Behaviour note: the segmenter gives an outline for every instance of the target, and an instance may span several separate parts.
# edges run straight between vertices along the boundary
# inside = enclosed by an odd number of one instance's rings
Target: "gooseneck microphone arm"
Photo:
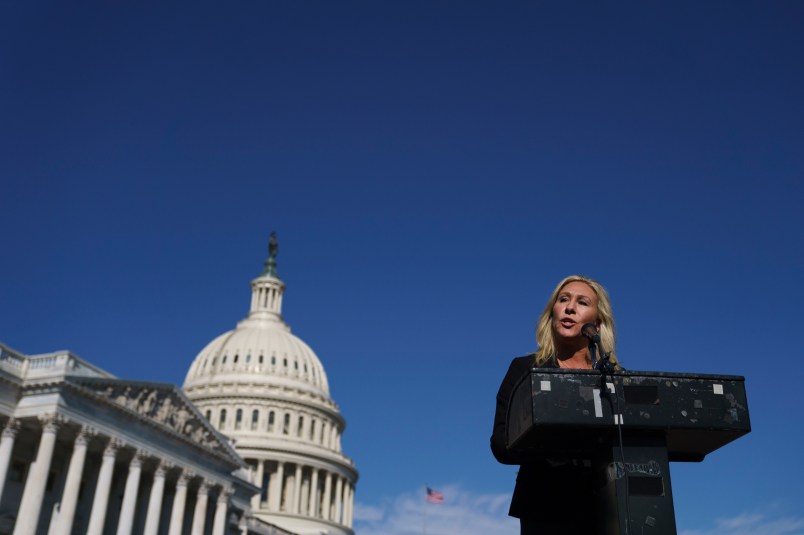
[[[587,323],[582,326],[582,333],[588,340],[588,348],[591,359],[592,369],[597,369],[597,350],[600,340],[599,335],[593,323]]]
[[[582,326],[582,334],[589,339],[589,347],[593,368],[598,370],[605,374],[613,370],[613,366],[609,360],[611,353],[604,351],[601,345],[600,336],[594,323],[587,323]],[[596,353],[600,353],[600,361],[597,363]]]

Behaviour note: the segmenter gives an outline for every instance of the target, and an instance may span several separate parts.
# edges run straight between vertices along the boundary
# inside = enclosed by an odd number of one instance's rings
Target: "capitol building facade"
[[[285,286],[276,273],[277,239],[272,235],[264,271],[251,283],[251,310],[236,328],[213,339],[192,361],[182,389],[170,384],[121,380],[67,351],[29,357],[0,343],[0,535],[351,535],[357,469],[340,447],[345,421],[331,397],[325,369],[312,349],[290,331],[281,314]]]

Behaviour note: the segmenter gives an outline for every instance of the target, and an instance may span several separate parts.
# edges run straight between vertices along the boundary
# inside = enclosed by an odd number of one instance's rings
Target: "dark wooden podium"
[[[700,462],[709,453],[750,432],[750,423],[743,376],[733,376],[621,371],[603,375],[598,371],[535,368],[515,386],[508,412],[508,450],[540,458],[572,459],[590,463],[595,473],[596,491],[593,502],[600,535],[677,535],[669,465],[670,461]]]

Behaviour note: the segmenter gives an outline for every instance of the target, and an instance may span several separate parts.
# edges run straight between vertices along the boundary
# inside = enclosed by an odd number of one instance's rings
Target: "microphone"
[[[594,324],[592,323],[587,323],[582,326],[582,334],[589,339],[591,344],[600,344],[600,336]]]

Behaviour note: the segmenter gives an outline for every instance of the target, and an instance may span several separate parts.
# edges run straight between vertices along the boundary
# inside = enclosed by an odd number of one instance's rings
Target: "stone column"
[[[313,467],[312,472],[310,490],[309,505],[309,509],[308,516],[315,517],[317,513],[317,506],[318,500],[317,496],[318,486],[318,469],[314,468]]]
[[[135,452],[134,456],[130,462],[120,514],[116,535],[130,535],[132,530],[141,473],[142,463],[142,454],[139,452]]]
[[[293,498],[295,483],[295,471],[291,471],[292,467],[291,463],[286,463],[286,469],[285,478],[283,482],[283,492],[280,506],[284,512],[292,512],[293,502]],[[285,507],[281,507],[283,503]]]
[[[344,478],[343,483],[343,520],[342,524],[347,527],[349,527],[349,496],[352,490],[352,489],[349,485],[349,480]]]
[[[221,490],[217,500],[216,508],[213,523],[212,535],[225,535],[228,510],[228,505],[230,497],[232,494],[232,489],[221,489]]]
[[[349,510],[348,518],[348,522],[347,527],[353,527],[354,511],[354,499],[355,491],[354,487],[352,483],[350,483],[349,488],[349,496],[348,507],[349,505],[348,512]]]
[[[84,427],[79,432],[75,440],[64,487],[60,507],[60,511],[55,528],[55,535],[71,535],[80,487],[86,456],[88,443],[92,432],[88,428]]]
[[[299,514],[299,508],[301,488],[302,470],[302,466],[297,463],[295,473],[294,480],[293,495],[291,512],[295,514]]]
[[[158,530],[164,491],[166,471],[164,465],[160,464],[156,469],[151,490],[143,535],[157,535]]]
[[[264,472],[264,465],[266,461],[259,459],[257,461],[257,466],[254,484],[260,488],[258,494],[252,497],[251,504],[253,510],[256,510],[260,508],[262,503],[262,496],[265,489],[263,488]]]
[[[179,477],[176,486],[176,491],[172,508],[168,535],[181,535],[183,522],[188,482],[188,474],[182,473]]]
[[[311,471],[308,467],[307,469],[303,468],[302,473],[302,480],[300,488],[300,493],[299,514],[306,514],[309,509],[310,480],[310,476],[309,472]]]
[[[87,531],[87,535],[102,535],[105,520],[116,455],[119,444],[116,440],[112,439],[109,443],[104,452],[101,466],[98,477]]]
[[[284,475],[284,462],[280,461],[277,461],[277,466],[276,471],[272,474],[271,489],[273,492],[269,495],[270,507],[273,511],[280,511],[282,491]],[[275,475],[275,481],[273,480]]]
[[[2,499],[3,490],[6,481],[15,439],[19,429],[19,422],[12,418],[7,423],[2,433],[2,438],[0,441],[0,499]]]
[[[208,499],[209,487],[206,483],[202,481],[197,494],[191,531],[191,535],[204,535],[205,522]]]
[[[342,516],[343,490],[343,480],[340,476],[336,476],[335,505],[334,517],[333,519],[335,522],[343,524]]]
[[[17,520],[14,531],[14,535],[35,535],[40,516],[44,494],[56,441],[56,435],[62,419],[54,415],[41,418],[44,426],[36,458],[30,467],[17,515]]]
[[[326,474],[324,490],[324,495],[322,505],[322,518],[326,520],[331,520],[331,509],[330,505],[331,499],[332,475],[329,471]]]

